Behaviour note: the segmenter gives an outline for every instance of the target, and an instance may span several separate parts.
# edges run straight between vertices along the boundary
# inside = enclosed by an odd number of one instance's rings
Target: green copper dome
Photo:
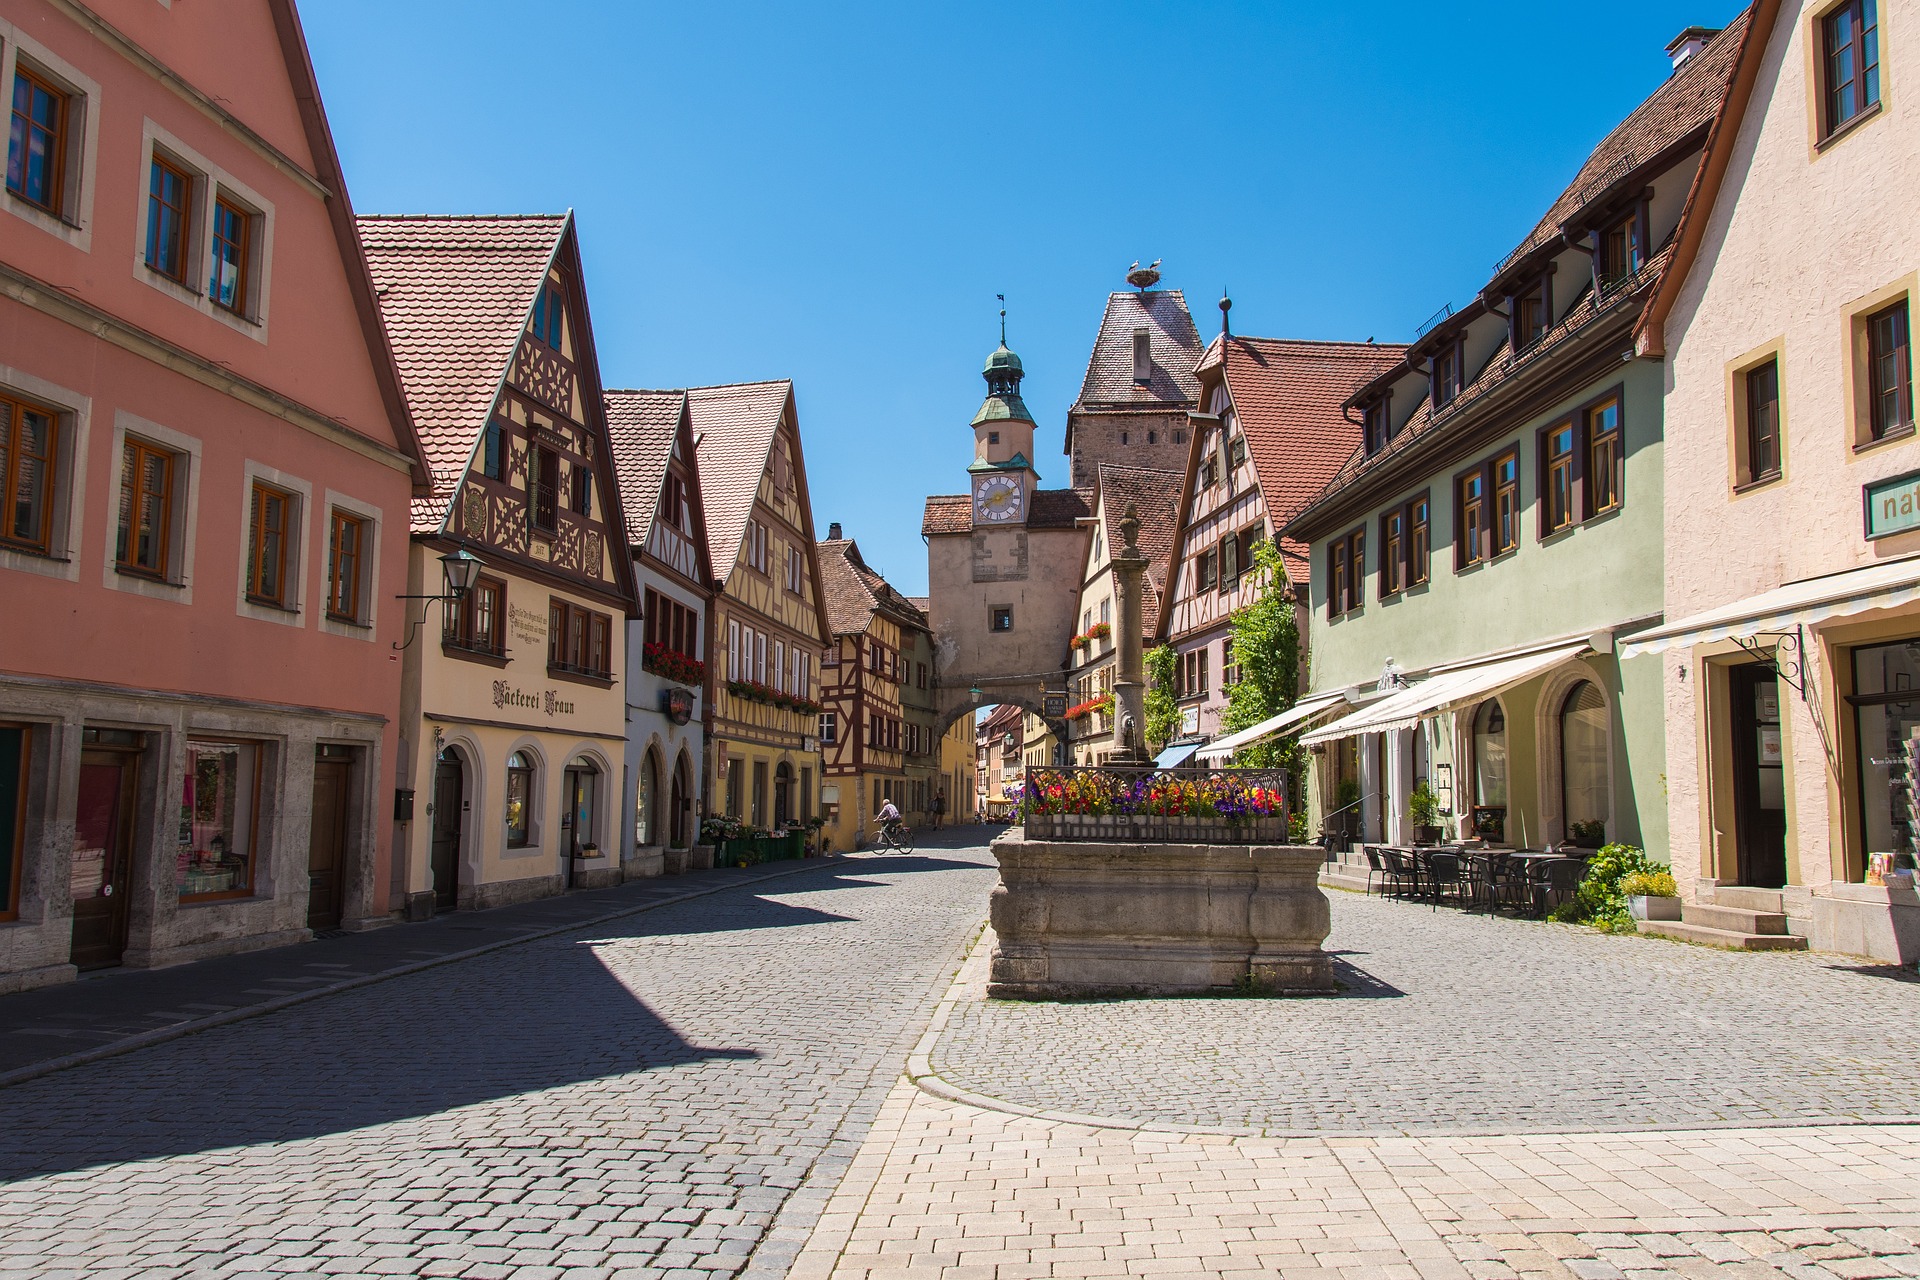
[[[1020,395],[1019,386],[1025,374],[1019,356],[1006,347],[1004,341],[990,354],[983,369],[983,376],[988,386],[988,396],[972,422],[973,427],[992,420],[1024,421],[1030,424],[1033,420]]]
[[[1023,366],[1018,356],[1002,343],[988,358],[983,369],[983,374],[990,375],[996,371],[1011,371],[1023,375]]]

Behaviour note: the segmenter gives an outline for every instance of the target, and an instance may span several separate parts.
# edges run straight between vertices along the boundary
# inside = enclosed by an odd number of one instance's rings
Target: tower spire
[[[1000,321],[1000,345],[1005,348],[1006,342],[1006,320],[1007,312],[1005,306],[1005,297],[1004,293],[995,295],[1001,304],[999,313]]]

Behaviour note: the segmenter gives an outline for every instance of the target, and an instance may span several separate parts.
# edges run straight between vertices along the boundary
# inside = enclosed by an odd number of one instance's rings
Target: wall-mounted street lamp
[[[483,566],[483,561],[462,548],[440,557],[446,590],[440,595],[401,595],[394,598],[405,601],[415,600],[458,604],[472,589]],[[424,608],[418,621],[410,620],[406,642],[393,645],[394,650],[404,650],[410,647],[426,620],[428,610]]]

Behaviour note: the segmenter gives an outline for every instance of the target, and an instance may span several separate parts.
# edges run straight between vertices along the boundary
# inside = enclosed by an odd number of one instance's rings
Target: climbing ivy
[[[1223,717],[1223,731],[1232,732],[1247,728],[1291,708],[1297,700],[1301,670],[1299,633],[1285,569],[1273,541],[1264,540],[1254,545],[1254,569],[1260,589],[1255,600],[1232,616],[1233,659],[1240,678],[1227,689],[1229,702]],[[1286,768],[1298,778],[1302,772],[1303,753],[1291,737],[1252,745],[1236,754],[1235,764],[1263,768]]]
[[[1171,645],[1162,645],[1148,651],[1144,656],[1144,666],[1149,682],[1144,701],[1146,725],[1145,736],[1148,743],[1163,746],[1170,741],[1178,731],[1180,719],[1175,692],[1178,669],[1178,657]]]

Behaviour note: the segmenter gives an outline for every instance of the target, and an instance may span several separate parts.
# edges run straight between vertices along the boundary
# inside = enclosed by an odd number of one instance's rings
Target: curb
[[[113,1043],[34,1063],[0,1075],[0,1089],[221,1026],[273,1013],[299,1004],[491,953],[726,891],[801,874],[846,861],[851,855],[833,853],[824,857],[801,860],[803,865],[787,870],[763,874],[751,880],[693,889],[665,898],[458,951],[343,980],[327,986],[291,993],[252,1005],[132,1035]]]
[[[956,976],[908,1060],[906,1078],[923,1093],[942,1100],[979,1109],[1047,1123],[1175,1137],[1211,1137],[1219,1139],[1311,1139],[1325,1141],[1398,1139],[1424,1140],[1641,1135],[1649,1136],[1702,1131],[1747,1131],[1759,1133],[1792,1129],[1920,1126],[1920,1113],[1877,1117],[1790,1118],[1768,1121],[1746,1119],[1664,1124],[1621,1125],[1604,1131],[1578,1127],[1485,1127],[1437,1129],[1387,1128],[1365,1129],[1301,1129],[1191,1124],[1138,1120],[1030,1107],[969,1089],[946,1080],[932,1066],[931,1055],[977,964],[983,964],[993,939],[992,928],[985,926],[970,946]]]

